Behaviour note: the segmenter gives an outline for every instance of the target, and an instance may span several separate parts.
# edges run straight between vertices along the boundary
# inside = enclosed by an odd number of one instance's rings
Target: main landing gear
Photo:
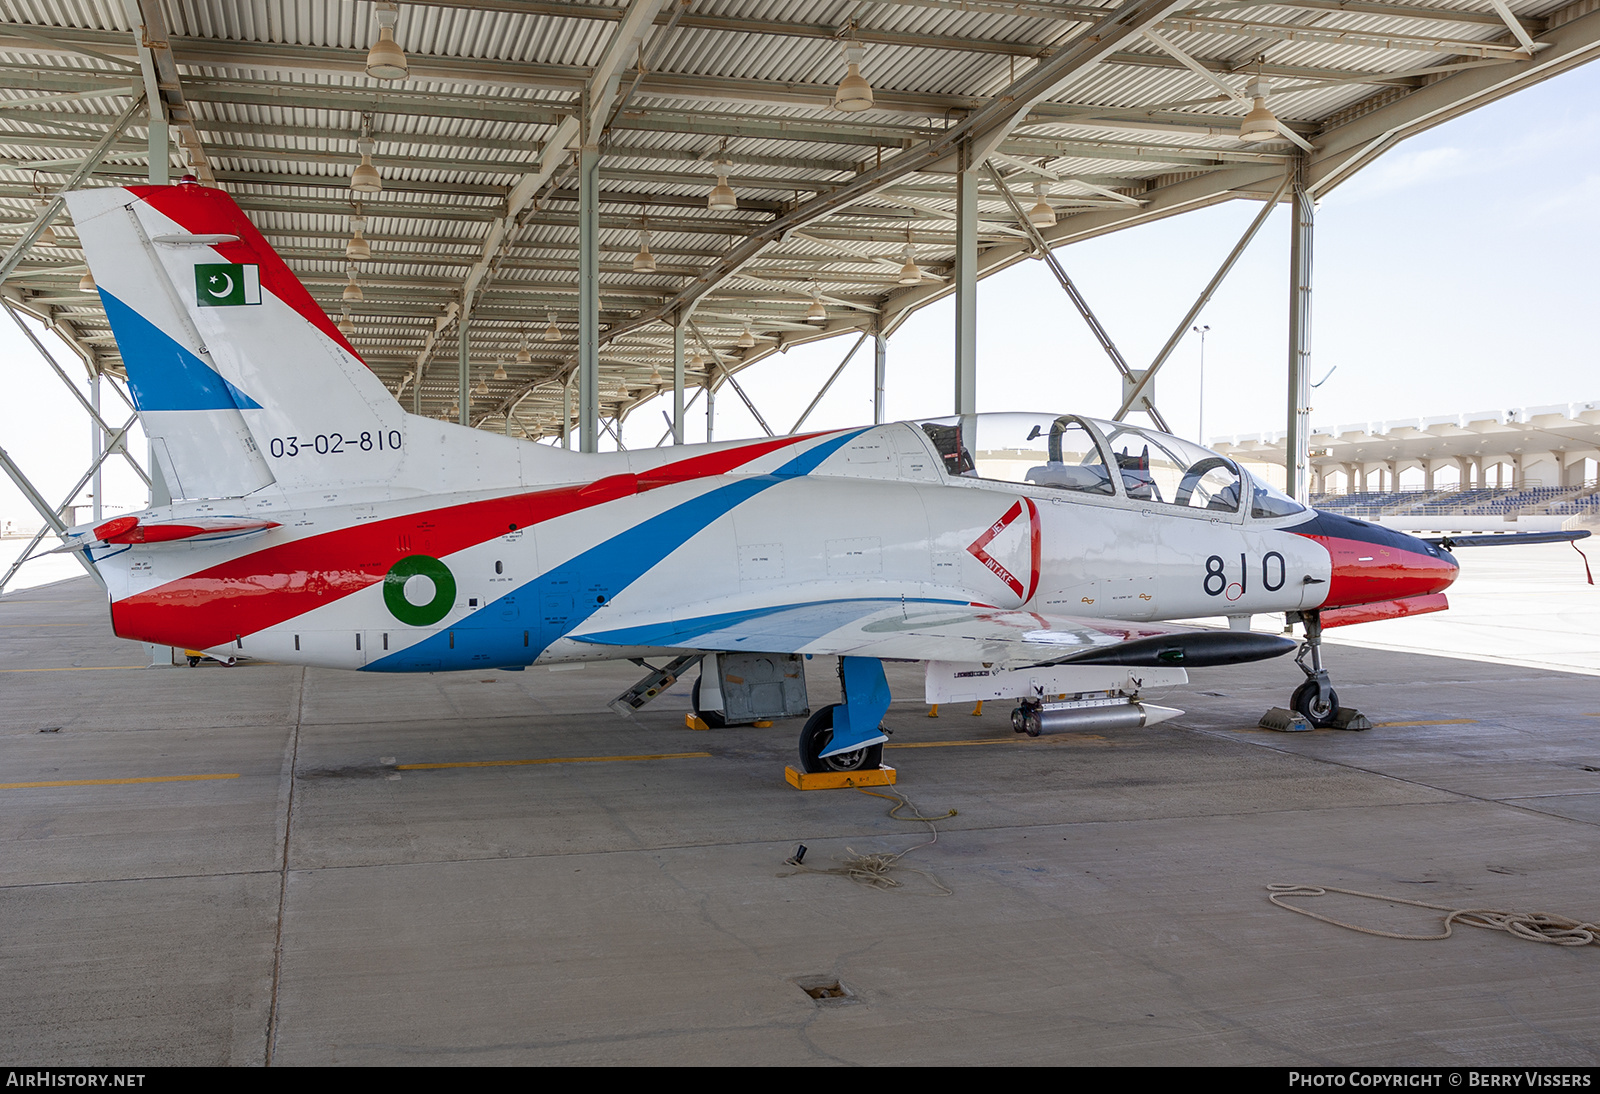
[[[806,722],[799,739],[799,757],[802,771],[808,774],[863,771],[881,768],[883,745],[887,738],[880,723],[890,704],[890,694],[881,661],[869,658],[841,657],[838,665],[845,702],[817,710]]]
[[[1313,727],[1363,730],[1372,728],[1372,723],[1356,709],[1341,707],[1322,659],[1322,627],[1319,611],[1310,611],[1302,613],[1289,613],[1287,623],[1301,622],[1305,630],[1305,639],[1295,656],[1295,662],[1307,678],[1293,693],[1290,704],[1293,711],[1299,714]]]
[[[844,704],[833,704],[825,707],[813,713],[803,727],[799,740],[801,771],[810,774],[825,772],[850,772],[876,769],[881,767],[883,744],[880,743],[824,757],[820,754],[832,743],[835,712],[843,709]]]

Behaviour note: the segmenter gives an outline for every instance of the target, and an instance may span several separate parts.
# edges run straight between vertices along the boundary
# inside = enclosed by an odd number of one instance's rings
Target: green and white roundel
[[[456,594],[456,583],[448,567],[439,559],[425,555],[412,555],[401,559],[386,574],[383,583],[384,601],[391,614],[401,622],[415,626],[428,626],[444,618],[454,603]],[[419,603],[422,597],[428,596],[431,585],[431,599]]]

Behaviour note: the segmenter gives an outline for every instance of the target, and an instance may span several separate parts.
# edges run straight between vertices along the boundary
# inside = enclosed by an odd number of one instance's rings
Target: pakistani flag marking
[[[199,263],[194,266],[197,305],[201,307],[214,307],[256,305],[261,303],[259,268],[256,264]]]

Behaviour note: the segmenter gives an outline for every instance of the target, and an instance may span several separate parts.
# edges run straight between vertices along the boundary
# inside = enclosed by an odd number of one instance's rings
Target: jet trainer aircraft
[[[699,657],[696,706],[710,718],[731,714],[736,664],[837,654],[845,701],[812,714],[800,741],[806,771],[878,766],[889,699],[883,660],[926,662],[926,700],[1015,699],[1019,733],[1072,725],[1138,725],[1180,713],[1138,702],[1139,690],[1185,682],[1185,668],[1266,659],[1297,648],[1293,639],[1248,631],[1251,614],[1283,611],[1306,628],[1297,659],[1307,678],[1290,703],[1316,726],[1333,725],[1341,710],[1319,654],[1323,626],[1442,609],[1458,564],[1439,544],[1302,506],[1221,455],[1157,431],[1069,414],[972,415],[768,439],[584,455],[406,414],[228,195],[187,181],[178,185],[94,189],[67,199],[120,349],[154,457],[176,502],[71,533],[106,581],[117,635],[215,654],[375,672],[431,672],[631,658],[652,670],[629,701],[637,707]],[[1223,616],[1235,622],[1229,630],[1177,626],[1168,621]],[[664,671],[643,659],[673,657]]]

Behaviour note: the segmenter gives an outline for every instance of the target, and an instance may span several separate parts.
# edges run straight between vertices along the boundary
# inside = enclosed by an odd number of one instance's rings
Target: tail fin
[[[275,482],[287,490],[390,480],[398,467],[405,414],[230,196],[219,190],[187,184],[82,190],[66,197],[127,370],[132,392],[155,455],[175,497],[241,497]]]

